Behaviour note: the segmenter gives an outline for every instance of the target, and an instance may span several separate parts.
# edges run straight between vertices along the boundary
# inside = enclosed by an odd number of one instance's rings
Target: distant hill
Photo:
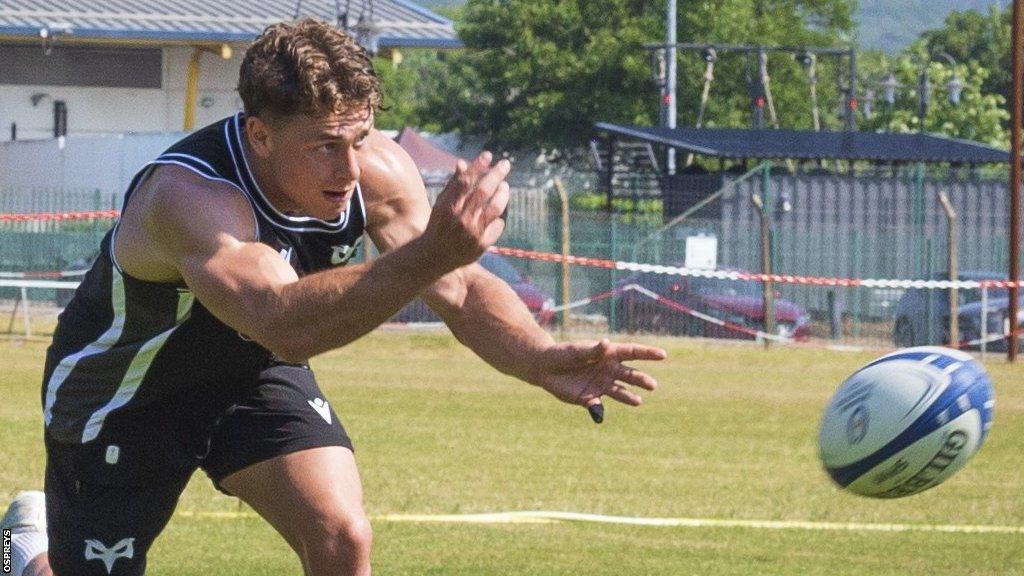
[[[985,13],[990,5],[1009,6],[1013,0],[860,0],[859,33],[862,49],[877,49],[892,53],[896,52],[913,42],[921,32],[941,27],[947,15],[954,11],[975,10]],[[443,9],[465,5],[466,0],[413,0],[418,4],[429,9]]]
[[[1012,0],[860,0],[859,28],[861,48],[866,49],[879,49],[893,54],[914,41],[925,30],[941,28],[946,17],[951,12],[956,11],[975,10],[986,14],[990,5],[1008,6]]]
[[[444,8],[448,7],[459,6],[466,4],[466,0],[414,0],[414,3],[428,9]]]

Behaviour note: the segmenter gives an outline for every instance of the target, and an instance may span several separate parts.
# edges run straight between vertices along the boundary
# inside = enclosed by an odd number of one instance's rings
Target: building
[[[284,1],[112,0],[101,9],[53,0],[12,0],[0,3],[0,141],[51,138],[64,134],[89,135],[192,130],[236,111],[241,104],[234,87],[245,46],[268,24],[309,16],[319,17],[353,33],[368,50],[386,55],[403,48],[448,48],[460,46],[452,22],[406,0],[310,0]]]

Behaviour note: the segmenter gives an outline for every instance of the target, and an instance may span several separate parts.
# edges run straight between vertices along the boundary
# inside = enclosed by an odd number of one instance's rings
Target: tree
[[[435,119],[446,129],[487,136],[490,146],[513,148],[539,143],[552,147],[576,146],[587,140],[597,119],[634,123],[651,123],[654,94],[644,42],[654,39],[657,26],[652,3],[640,0],[584,0],[504,1],[472,0],[465,6],[464,21],[458,31],[468,50],[450,61],[446,85],[441,85],[430,103]]]
[[[679,27],[689,42],[799,47],[806,46],[845,48],[850,46],[855,2],[848,0],[723,0],[716,2],[697,0],[679,0]],[[706,125],[723,127],[749,127],[751,123],[751,88],[758,75],[757,56],[720,52],[705,118]],[[811,106],[809,73],[790,54],[769,53],[768,70],[770,85],[781,128],[810,129],[813,125]],[[849,59],[821,56],[817,62],[817,93],[824,128],[841,128],[840,87],[848,85]],[[680,55],[679,119],[680,125],[692,125],[696,120],[704,67],[699,54],[691,52]],[[767,110],[764,125],[769,126]]]
[[[892,106],[883,101],[881,89],[876,89],[875,113],[872,118],[863,121],[862,130],[902,132],[916,132],[922,129],[918,115],[918,103],[919,93],[918,78],[923,62],[927,62],[930,88],[930,97],[923,129],[928,132],[983,142],[993,146],[1005,148],[1009,146],[1009,133],[1004,125],[1009,119],[1005,98],[999,94],[985,93],[983,86],[990,72],[973,61],[957,67],[957,72],[965,84],[958,105],[949,102],[947,85],[954,72],[948,63],[924,60],[924,56],[915,56],[906,52],[893,59],[882,59],[883,66],[869,65],[862,68],[863,87],[875,85],[889,70],[893,73],[900,85],[896,101]]]
[[[1009,81],[1009,25],[1002,23],[1006,15],[993,7],[987,16],[971,11],[949,14],[945,29],[923,33],[920,38],[893,58],[877,52],[862,55],[860,62],[860,87],[876,92],[875,115],[861,124],[863,129],[900,132],[915,132],[922,129],[918,115],[919,75],[923,66],[927,66],[931,96],[923,127],[924,131],[977,141],[1004,148],[1009,146],[1009,113],[1006,108],[1008,88],[1000,84]],[[965,82],[959,104],[949,103],[947,85],[954,73],[950,63],[943,57],[944,52],[957,61],[957,75]],[[900,85],[896,102],[891,106],[883,101],[880,81],[891,71]]]
[[[1001,11],[997,6],[990,6],[987,15],[974,11],[953,12],[946,18],[944,28],[924,32],[919,40],[910,47],[911,51],[923,51],[930,54],[948,53],[960,63],[972,62],[988,71],[988,75],[982,86],[983,93],[1003,95],[1008,100],[1011,88],[1011,15],[1009,7]]]
[[[374,67],[380,80],[382,92],[384,96],[384,109],[377,114],[376,123],[377,128],[399,130],[406,126],[413,126],[421,130],[434,131],[440,129],[440,125],[432,120],[430,115],[426,114],[422,103],[429,99],[431,92],[439,77],[444,74],[444,64],[436,51],[425,50],[400,51],[398,59],[392,52],[391,58],[378,57],[374,59]]]
[[[651,79],[650,53],[643,45],[663,40],[665,0],[469,0],[459,30],[468,50],[450,62],[447,76],[452,85],[442,86],[430,103],[433,118],[446,129],[485,135],[493,146],[512,148],[533,144],[562,148],[580,146],[593,136],[596,121],[654,125],[658,116],[658,95]],[[685,41],[798,45],[833,45],[849,41],[854,0],[679,0],[679,37]],[[729,56],[722,60],[707,117],[717,126],[749,126],[749,88],[742,56]],[[806,73],[788,56],[769,63],[782,126],[810,127],[811,119]],[[703,66],[697,54],[681,53],[679,79],[680,125],[694,122]],[[834,62],[821,62],[821,100],[830,106],[838,100],[838,83],[844,67]]]

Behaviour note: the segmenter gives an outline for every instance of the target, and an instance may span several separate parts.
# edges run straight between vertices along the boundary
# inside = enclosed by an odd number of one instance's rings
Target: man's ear
[[[269,157],[273,144],[271,129],[267,122],[255,116],[246,116],[245,123],[245,127],[246,137],[252,151],[257,155],[263,158]]]

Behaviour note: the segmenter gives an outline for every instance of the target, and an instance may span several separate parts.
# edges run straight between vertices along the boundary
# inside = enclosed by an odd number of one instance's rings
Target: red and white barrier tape
[[[782,335],[766,333],[720,319],[693,309],[636,284],[628,285],[575,301],[564,305],[553,307],[551,311],[558,312],[577,308],[631,291],[642,295],[662,305],[712,324],[731,330],[752,336],[756,339],[765,339],[782,342],[791,342],[793,338]],[[1001,334],[995,333],[986,337],[958,343],[955,348],[963,348],[993,343],[1008,338],[1009,333]],[[1017,336],[1024,336],[1024,328],[1017,331]]]
[[[104,219],[111,219],[119,217],[119,211],[115,210],[101,210],[97,211],[65,212],[41,213],[16,213],[0,214],[0,222],[23,222],[46,221],[70,221]]]
[[[726,321],[693,309],[656,293],[636,284],[631,284],[624,287],[625,290],[632,290],[651,299],[664,306],[684,313],[709,323],[737,332],[749,335],[759,340],[764,339],[780,342],[789,342],[793,340],[789,337],[779,334],[771,334]]]
[[[749,335],[757,339],[765,339],[783,342],[787,342],[792,339],[783,335],[771,334],[756,330],[740,325],[728,322],[693,309],[667,298],[636,284],[628,285],[572,302],[561,306],[553,307],[552,311],[559,312],[580,307],[628,292],[635,292],[655,301],[659,304],[715,325],[734,331]]]
[[[700,269],[619,261],[599,258],[585,257],[502,247],[491,247],[491,251],[503,255],[540,261],[561,262],[578,265],[627,271],[645,272],[692,277],[700,277],[732,280],[755,281],[817,286],[934,289],[1008,288],[1013,286],[1024,287],[1024,281],[983,280],[979,281],[868,279],[791,275]],[[120,212],[116,210],[71,212],[0,214],[0,222],[55,221],[67,221],[117,218]]]
[[[862,279],[773,274],[720,270],[699,269],[619,261],[595,258],[571,256],[563,256],[559,254],[503,247],[492,247],[490,251],[503,255],[519,258],[544,261],[559,262],[610,269],[694,277],[699,277],[743,281],[769,281],[781,284],[848,287],[900,288],[934,289],[1007,288],[1013,286],[1024,287],[1024,281],[1013,282],[1001,280],[984,280],[980,281],[964,280],[951,281],[947,280],[906,280],[884,279]]]
[[[581,307],[611,297],[616,296],[628,290],[628,286],[623,288],[618,288],[568,303],[563,305],[550,308],[551,311],[556,313]]]
[[[1024,329],[1019,329],[1013,333],[1008,332],[1000,334],[1001,333],[994,333],[985,338],[980,338],[968,341],[962,341],[951,347],[960,349],[970,347],[977,346],[979,347],[983,344],[989,344],[1007,339],[1013,334],[1019,337],[1024,336]]]

